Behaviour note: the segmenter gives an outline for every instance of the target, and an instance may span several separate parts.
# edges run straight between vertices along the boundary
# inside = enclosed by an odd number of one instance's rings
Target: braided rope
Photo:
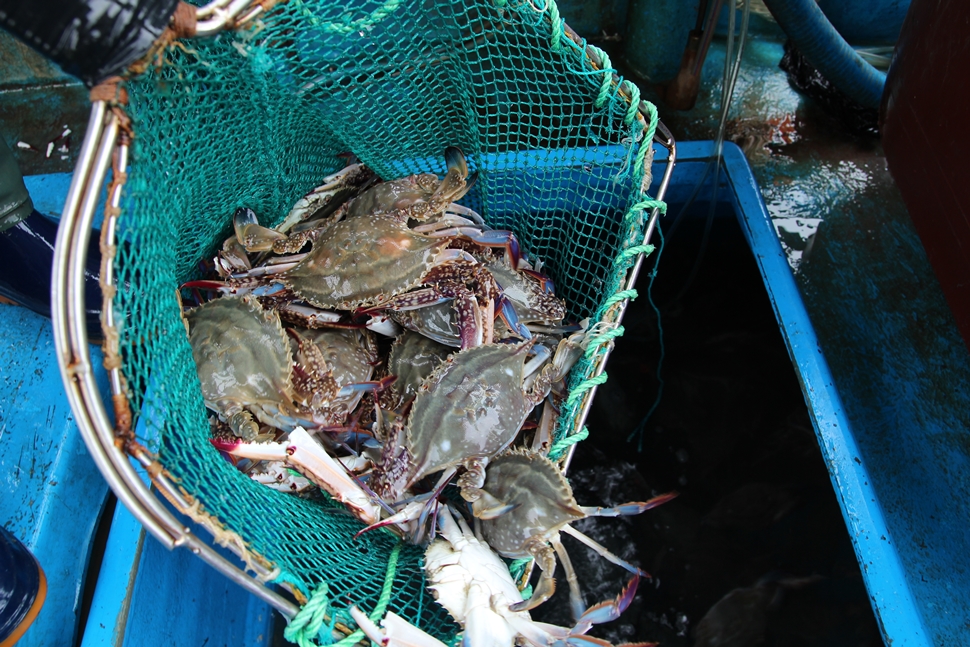
[[[554,461],[558,460],[565,451],[571,446],[587,438],[589,434],[587,427],[583,426],[577,433],[570,435],[553,444],[549,451],[549,456],[550,460]]]
[[[633,289],[623,290],[616,293],[607,299],[603,304],[604,309],[608,309],[624,300],[633,300],[637,298],[638,294],[637,290]]]
[[[588,345],[584,354],[585,357],[589,358],[600,351],[600,347],[605,344],[612,346],[615,339],[623,335],[625,331],[624,326],[614,324],[601,334],[592,335],[588,339]]]
[[[308,601],[294,617],[284,630],[284,638],[303,647],[351,647],[365,638],[364,632],[360,628],[339,641],[322,646],[313,641],[323,628],[329,604],[329,588],[325,580],[315,590]],[[368,617],[374,622],[378,622],[385,612],[390,601],[399,557],[404,542],[398,542],[392,550],[388,560],[385,578],[380,596],[374,610]]]
[[[404,0],[387,0],[366,17],[348,22],[328,22],[322,21],[306,8],[301,0],[297,0],[298,5],[311,23],[326,32],[343,35],[361,31],[377,24],[399,8]]]
[[[550,46],[553,52],[561,52],[561,39],[564,34],[563,20],[561,19],[558,7],[554,0],[550,0],[549,9],[552,26],[550,41]]]
[[[572,391],[566,399],[566,406],[573,406],[585,393],[595,387],[607,382],[607,374],[604,372],[595,376],[587,378],[574,387]]]

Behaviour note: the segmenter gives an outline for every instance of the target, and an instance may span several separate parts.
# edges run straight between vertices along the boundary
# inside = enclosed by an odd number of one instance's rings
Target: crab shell
[[[524,387],[524,363],[533,343],[528,342],[520,344],[490,344],[468,349],[453,355],[434,371],[420,388],[413,404],[408,422],[407,445],[413,461],[409,469],[408,487],[424,476],[475,458],[487,459],[506,448],[512,441],[536,403],[535,398]]]
[[[514,507],[497,517],[481,521],[482,536],[495,551],[504,556],[515,559],[532,557],[528,545],[537,538],[546,541],[552,540],[563,526],[587,516],[575,500],[571,488],[559,469],[547,457],[524,450],[515,450],[491,461],[486,469],[486,480],[482,489],[496,499]]]
[[[370,187],[348,205],[346,217],[319,236],[307,257],[285,275],[283,282],[298,295],[316,307],[349,310],[364,306],[379,306],[390,298],[417,286],[433,267],[441,262],[437,257],[450,243],[451,238],[430,236],[411,230],[408,220],[429,221],[441,215],[452,201],[461,197],[471,187],[466,181],[468,169],[460,149],[449,147],[445,153],[449,169],[443,181],[430,174],[416,175]]]
[[[449,301],[414,310],[391,310],[389,314],[391,318],[407,330],[413,331],[431,339],[438,343],[455,348],[460,347],[460,332],[454,307]]]
[[[291,390],[291,358],[289,341],[275,312],[264,310],[254,297],[222,297],[185,313],[190,329],[189,337],[205,404],[226,419],[238,434],[240,426],[250,429],[253,437],[259,430],[245,410],[259,411],[265,406],[277,407]]]
[[[390,388],[402,405],[416,396],[419,388],[433,371],[454,351],[450,348],[416,332],[406,331],[397,338],[391,347],[388,363],[388,372],[398,378]]]
[[[275,311],[264,309],[254,296],[218,298],[188,312],[185,317],[189,324],[191,344],[205,404],[228,422],[233,431],[247,440],[252,440],[259,432],[251,413],[262,423],[287,431],[297,426],[317,427],[339,425],[360,400],[359,391],[340,398],[340,386],[369,380],[377,352],[367,331],[305,331],[301,333],[302,349],[288,338]],[[294,365],[299,367],[299,375],[294,374]]]
[[[284,283],[301,298],[320,308],[352,310],[362,306],[376,306],[394,296],[417,286],[436,263],[436,258],[449,244],[449,239],[431,237],[412,231],[406,223],[391,216],[367,215],[340,221],[320,237],[307,257],[283,277]]]
[[[496,259],[486,264],[487,269],[491,272],[501,289],[504,296],[511,301],[520,324],[534,324],[555,325],[560,324],[566,315],[565,303],[551,292],[547,292],[538,279],[523,272],[513,270],[504,259]]]

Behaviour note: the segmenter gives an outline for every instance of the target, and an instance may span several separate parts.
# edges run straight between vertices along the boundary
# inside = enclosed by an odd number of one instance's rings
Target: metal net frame
[[[444,147],[460,146],[480,179],[462,203],[480,212],[490,226],[512,229],[529,255],[542,259],[573,319],[591,319],[589,349],[571,373],[550,457],[567,461],[571,446],[588,434],[582,425],[614,338],[621,334],[620,320],[663,203],[647,196],[655,137],[671,150],[660,198],[673,165],[674,143],[636,87],[616,75],[606,54],[587,44],[564,25],[553,2],[544,7],[498,0],[463,3],[393,0],[347,4],[295,0],[270,8],[247,11],[245,24],[208,38],[167,42],[142,73],[115,86],[113,99],[96,102],[64,216],[71,216],[58,244],[55,331],[61,355],[68,393],[96,460],[122,501],[169,547],[184,545],[270,602],[291,619],[287,637],[298,643],[350,634],[343,642],[360,640],[344,602],[350,600],[376,619],[390,609],[447,642],[459,629],[425,591],[421,548],[404,544],[387,531],[353,535],[363,527],[338,504],[326,499],[310,501],[263,487],[235,469],[208,442],[210,429],[180,308],[178,285],[199,275],[199,261],[211,257],[231,231],[231,214],[240,206],[250,207],[270,226],[281,220],[295,201],[344,164],[340,154],[351,152],[387,180],[418,172],[444,173]],[[112,380],[113,426],[85,384],[82,325],[76,322],[78,253],[108,166],[113,169],[102,235],[105,363]],[[189,533],[144,487],[146,479],[181,512],[201,524],[243,561],[249,578]],[[266,587],[261,583],[283,584],[303,609]]]

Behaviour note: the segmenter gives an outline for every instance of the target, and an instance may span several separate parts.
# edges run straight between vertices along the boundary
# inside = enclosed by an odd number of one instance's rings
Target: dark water
[[[881,640],[847,532],[791,364],[751,253],[732,214],[714,219],[709,243],[693,282],[684,287],[698,254],[708,204],[699,204],[679,227],[664,250],[654,290],[664,330],[663,398],[644,428],[641,451],[625,438],[643,419],[657,394],[656,368],[660,350],[656,319],[646,299],[648,266],[640,277],[639,296],[625,316],[626,335],[619,340],[608,365],[609,381],[599,390],[588,423],[591,438],[580,444],[569,473],[578,502],[584,505],[612,505],[673,490],[681,493],[675,501],[633,518],[585,520],[575,526],[651,573],[653,580],[642,580],[634,603],[620,619],[589,632],[614,642],[653,641],[672,646],[691,645],[880,645]],[[616,596],[629,575],[565,536],[589,605]],[[560,569],[558,594],[534,613],[534,618],[570,625],[565,582]]]

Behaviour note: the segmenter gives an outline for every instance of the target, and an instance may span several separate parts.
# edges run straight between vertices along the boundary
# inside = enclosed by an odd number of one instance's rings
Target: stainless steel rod
[[[96,464],[115,494],[149,532],[168,548],[187,547],[226,576],[275,608],[288,617],[292,617],[299,608],[291,601],[271,590],[223,557],[210,546],[195,536],[155,497],[135,470],[127,456],[115,444],[114,432],[93,374],[84,315],[84,271],[93,218],[99,194],[116,148],[119,129],[117,118],[107,112],[105,103],[98,102],[93,106],[88,130],[62,218],[55,253],[52,295],[54,315],[55,341],[68,398],[85,442]],[[126,166],[126,146],[118,147],[119,169]],[[109,198],[112,207],[120,205],[120,186]],[[120,392],[121,381],[116,374],[112,380],[113,391]],[[115,221],[109,217],[109,240],[113,241]],[[110,307],[106,313],[110,322],[112,315]],[[111,258],[105,267],[113,269]]]
[[[677,153],[675,140],[670,132],[663,126],[663,132],[669,141],[661,142],[668,150],[668,158],[664,173],[655,199],[662,201],[665,197],[676,162]],[[574,433],[583,427],[588,416],[597,387],[595,386],[588,391],[583,400],[573,428]],[[630,271],[624,286],[624,290],[632,289],[635,284],[644,260],[645,256],[640,254]],[[642,244],[649,243],[660,215],[660,208],[654,208],[648,221]],[[590,376],[596,377],[603,373],[612,349],[610,348],[601,354]],[[569,449],[562,467],[564,473],[569,469],[577,445],[573,444]],[[630,301],[626,299],[620,303],[615,323],[620,324]],[[662,121],[658,125],[658,131],[661,131]]]
[[[92,115],[101,119],[93,122],[86,135],[84,147],[90,147],[91,154],[82,157],[86,163],[75,174],[69,196],[73,196],[62,215],[55,251],[52,310],[58,356],[68,398],[85,442],[111,488],[119,498],[159,540],[166,544],[173,542],[171,534],[147,514],[145,507],[127,486],[117,469],[111,424],[106,415],[94,377],[87,342],[84,308],[84,270],[86,253],[97,195],[90,197],[92,185],[99,187],[103,180],[117,134],[117,120],[101,105],[92,106]],[[111,437],[106,441],[100,432],[104,426]],[[86,219],[85,210],[91,212]]]

